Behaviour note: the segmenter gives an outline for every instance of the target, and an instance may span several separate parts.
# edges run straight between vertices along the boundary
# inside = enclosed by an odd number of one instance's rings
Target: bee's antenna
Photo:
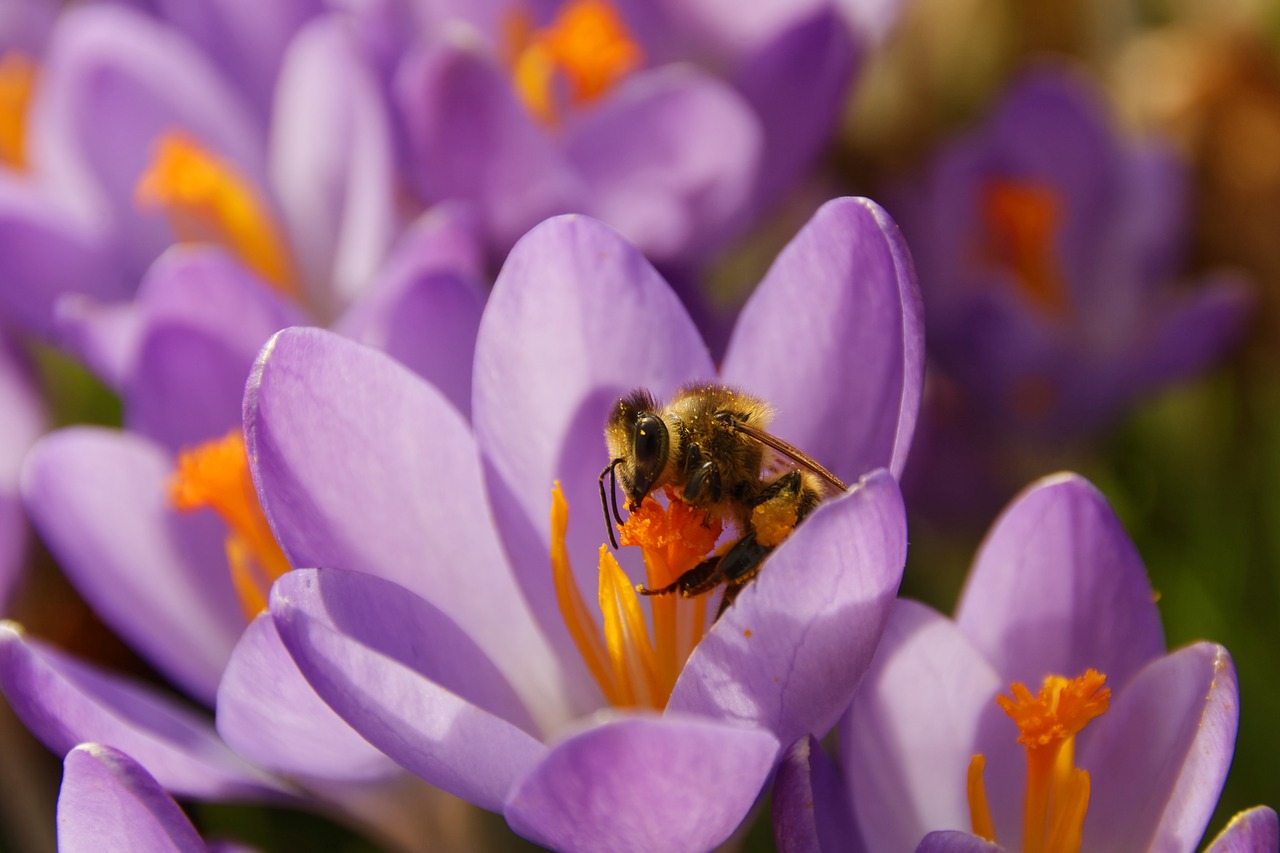
[[[624,524],[617,510],[616,497],[616,477],[614,469],[624,459],[616,458],[600,473],[599,484],[603,510],[610,542],[615,550],[619,547],[610,518],[610,496],[612,499],[613,516],[618,525]],[[607,473],[610,477],[609,497],[606,497],[604,478]]]

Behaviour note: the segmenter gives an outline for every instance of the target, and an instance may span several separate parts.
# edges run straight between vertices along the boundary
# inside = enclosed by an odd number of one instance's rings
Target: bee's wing
[[[833,495],[845,492],[849,489],[838,477],[810,456],[790,443],[766,431],[737,420],[730,421],[733,429],[756,440],[778,452],[796,466],[810,472],[818,477]]]

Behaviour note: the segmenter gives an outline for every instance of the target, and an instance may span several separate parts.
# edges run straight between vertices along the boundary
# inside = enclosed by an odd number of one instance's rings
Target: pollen
[[[1018,725],[1020,732],[1018,742],[1030,748],[1042,748],[1056,745],[1077,734],[1092,720],[1107,711],[1110,697],[1110,689],[1103,686],[1106,677],[1091,668],[1083,675],[1073,679],[1052,675],[1045,678],[1040,692],[1034,696],[1023,683],[1011,684],[1011,697],[997,696],[997,703]]]
[[[223,438],[204,443],[179,455],[175,472],[170,481],[170,502],[175,509],[184,512],[212,509],[228,527],[225,547],[229,572],[246,618],[250,620],[266,608],[271,583],[292,568],[276,541],[258,501],[251,477],[243,437],[236,429]]]
[[[214,155],[188,134],[172,130],[160,137],[154,147],[153,159],[135,186],[135,202],[141,211],[164,211],[178,242],[212,244],[225,248],[279,291],[292,298],[300,298],[301,292],[290,254],[281,232],[266,204],[247,178],[230,163]]]
[[[985,186],[981,201],[981,212],[986,234],[984,254],[995,265],[1009,271],[1021,295],[1035,308],[1050,317],[1062,316],[1068,308],[1068,294],[1056,256],[1055,242],[1060,231],[1062,216],[1059,194],[1049,186],[1034,182],[992,178]]]
[[[632,37],[618,11],[606,0],[569,0],[548,27],[535,29],[526,11],[521,9],[511,13],[505,23],[505,42],[516,90],[531,114],[548,125],[557,125],[562,109],[560,92],[561,86],[570,105],[579,107],[594,102],[608,93],[644,62],[644,52]]]
[[[0,55],[0,164],[16,171],[26,170],[27,162],[25,140],[27,114],[37,75],[36,63],[23,52],[14,50]]]
[[[794,529],[797,523],[796,505],[792,502],[769,500],[754,508],[752,512],[752,526],[756,533],[756,541],[767,547],[773,547],[781,543]]]

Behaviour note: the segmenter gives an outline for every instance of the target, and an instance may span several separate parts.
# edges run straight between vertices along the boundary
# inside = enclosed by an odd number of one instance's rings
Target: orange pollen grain
[[[1033,695],[1023,683],[1012,683],[1009,696],[997,696],[997,703],[1018,725],[1018,740],[1026,749],[1028,771],[1024,808],[1023,853],[1076,853],[1080,850],[1091,785],[1089,773],[1074,765],[1075,736],[1109,708],[1110,690],[1104,686],[1106,676],[1092,669],[1073,679],[1055,675],[1046,677],[1039,692]],[[996,840],[982,780],[982,756],[975,756],[969,772],[968,789],[974,832],[989,840]]]
[[[249,180],[230,163],[214,155],[188,134],[171,130],[155,142],[152,161],[135,186],[135,204],[143,211],[164,211],[178,242],[212,244],[225,248],[279,291],[295,299],[300,298],[301,291],[288,248],[274,217]]]
[[[536,30],[526,10],[518,9],[510,13],[504,23],[504,49],[511,65],[515,88],[532,115],[551,126],[558,122],[561,108],[557,88],[563,85],[570,105],[581,106],[594,102],[608,93],[644,62],[643,51],[632,37],[618,11],[606,0],[571,0],[562,7],[550,26]]]
[[[228,527],[225,548],[230,574],[246,618],[251,620],[266,608],[271,584],[292,567],[275,539],[259,503],[251,476],[243,437],[237,429],[221,439],[216,439],[180,453],[169,486],[169,499],[175,509],[186,513],[206,508],[215,511]]]
[[[554,584],[561,613],[572,638],[607,702],[616,707],[664,708],[682,668],[702,636],[706,622],[706,596],[688,599],[676,594],[646,597],[651,607],[652,633],[646,624],[637,590],[606,545],[599,547],[598,601],[604,627],[599,627],[587,607],[571,568],[566,547],[568,508],[558,483],[553,488],[551,518],[551,559]],[[673,500],[668,508],[649,498],[620,528],[623,547],[640,547],[650,589],[666,585],[703,560],[712,549],[719,534],[719,524],[706,526],[703,512]]]
[[[13,50],[0,55],[0,164],[17,171],[25,170],[27,163],[25,139],[27,114],[36,80],[37,66],[33,59],[21,51]]]
[[[1055,253],[1055,243],[1061,227],[1062,214],[1059,194],[1049,186],[1034,182],[992,178],[984,188],[981,200],[981,219],[985,226],[985,255],[996,265],[1010,272],[1019,292],[1034,307],[1050,317],[1060,317],[1068,308],[1067,290]]]

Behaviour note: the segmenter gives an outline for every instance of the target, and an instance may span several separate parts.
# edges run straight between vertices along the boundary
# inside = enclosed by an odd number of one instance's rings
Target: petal
[[[551,488],[560,479],[575,520],[568,530],[569,554],[576,564],[580,589],[596,589],[597,551],[606,534],[600,527],[598,476],[607,459],[602,430],[609,410],[621,394],[640,386],[664,397],[685,381],[715,376],[703,341],[679,301],[645,258],[612,229],[586,216],[564,216],[545,221],[523,238],[508,256],[488,302],[477,339],[473,417],[477,439],[485,459],[489,496],[509,555],[529,603],[566,659],[579,661],[556,604],[549,559]]]
[[[27,543],[26,521],[19,495],[19,481],[23,460],[28,450],[46,428],[48,415],[31,374],[31,367],[12,343],[0,335],[0,410],[5,414],[0,420],[0,613],[4,613],[10,595],[23,569]]]
[[[212,702],[225,663],[244,623],[226,568],[220,523],[211,514],[181,515],[169,505],[167,483],[175,463],[163,450],[135,435],[97,428],[73,427],[50,434],[29,451],[23,477],[22,492],[32,522],[72,583],[99,616],[147,660],[202,701]]]
[[[775,841],[780,853],[803,853],[807,851],[863,853],[863,847],[853,824],[844,782],[839,772],[812,736],[805,736],[793,744],[783,757],[774,781],[772,807]]]
[[[0,687],[16,715],[47,748],[61,756],[84,741],[102,743],[124,750],[144,764],[165,788],[179,796],[201,799],[277,799],[287,790],[279,783],[242,761],[219,739],[207,719],[149,687],[110,674],[69,657],[27,636],[16,623],[4,622],[0,624]]]
[[[140,328],[136,361],[123,389],[126,426],[174,451],[220,436],[240,425],[245,383],[259,350],[275,331],[299,321],[299,312],[230,256],[215,247],[173,247],[153,264],[138,293]]]
[[[236,752],[270,771],[291,776],[308,776],[327,781],[362,781],[389,776],[397,769],[392,762],[342,721],[313,691],[284,646],[269,614],[261,614],[249,625],[234,650],[218,689],[216,724],[219,734]]]
[[[1083,848],[1192,850],[1199,843],[1217,803],[1232,759],[1239,718],[1239,694],[1234,664],[1224,647],[1200,642],[1148,664],[1114,699],[1110,709],[1086,735],[1078,754],[1078,764],[1090,772],[1092,788],[1088,818],[1084,828]]]
[[[204,853],[206,847],[188,818],[154,778],[140,765],[126,754],[110,747],[92,743],[77,746],[66,755],[57,811],[58,849],[67,853],[108,849],[158,853],[162,851],[186,851]]]
[[[778,408],[771,430],[803,449],[849,483],[880,466],[900,476],[915,427],[923,379],[923,329],[920,297],[910,256],[897,228],[878,205],[865,199],[843,198],[825,204],[781,254],[742,311],[726,354],[722,373],[725,381],[756,392]]]
[[[241,100],[199,50],[175,29],[115,4],[76,8],[61,16],[42,69],[40,96],[32,107],[30,130],[37,174],[51,186],[55,194],[97,221],[113,223],[124,245],[126,274],[139,275],[162,248],[173,241],[164,217],[139,213],[134,204],[135,186],[152,156],[152,143],[164,133],[181,128],[242,170],[253,184],[262,187],[264,138]]]
[[[404,589],[375,577],[333,570],[301,570],[285,575],[272,591],[272,611],[279,634],[313,688],[346,721],[376,747],[430,783],[483,808],[497,811],[513,785],[542,757],[545,747],[519,727],[531,724],[510,687],[473,641],[444,614]]]
[[[437,387],[463,415],[470,419],[475,340],[487,293],[483,278],[483,251],[473,211],[462,204],[440,205],[424,214],[402,235],[371,286],[333,328],[337,332],[389,355]]]
[[[393,151],[391,130],[377,82],[344,20],[334,15],[314,20],[300,32],[285,55],[275,101],[271,141],[271,176],[309,292],[309,302],[320,317],[333,318],[368,285],[390,246],[397,224]]]
[[[1003,849],[998,845],[966,832],[950,830],[928,833],[916,849],[916,853],[999,853]]]
[[[714,247],[707,239],[723,230],[728,219],[739,216],[754,184],[760,162],[762,144],[760,124],[746,102],[730,87],[692,68],[673,65],[633,76],[570,129],[566,153],[592,194],[589,211],[616,228],[653,260],[709,253]]]
[[[277,335],[264,349],[247,389],[245,404],[246,440],[262,506],[292,566],[338,568],[376,574],[414,591],[454,620],[494,661],[544,722],[564,716],[557,664],[522,599],[496,537],[483,490],[478,453],[467,423],[439,392],[384,355],[319,329],[289,329]]]
[[[703,719],[631,716],[613,719],[578,732],[555,746],[520,782],[509,798],[504,812],[513,830],[543,845],[565,851],[651,851],[710,850],[725,840],[747,815],[770,772],[779,743],[765,731],[730,727]]]
[[[782,741],[793,741],[804,734],[825,735],[848,705],[867,668],[893,606],[906,558],[906,518],[897,484],[887,472],[879,470],[844,497],[820,507],[766,562],[756,580],[746,587],[693,652],[676,684],[667,708],[744,722],[773,731]]]
[[[1207,849],[1205,853],[1258,853],[1280,849],[1280,823],[1274,810],[1265,806],[1258,806],[1239,813],[1233,817],[1228,824]]]
[[[956,621],[1006,681],[1038,686],[1047,674],[1075,677],[1091,667],[1104,673],[1112,686],[1121,687],[1138,669],[1164,652],[1164,641],[1155,599],[1140,557],[1103,495],[1079,475],[1063,474],[1039,480],[1015,499],[995,523],[977,554],[957,610]]]
[[[479,204],[486,230],[500,250],[509,246],[522,234],[546,216],[582,208],[583,191],[548,133],[536,123],[516,99],[511,82],[484,52],[471,31],[447,27],[442,38],[404,59],[397,81],[398,105],[407,122],[411,160],[416,165],[418,186],[426,200],[467,199]]]
[[[1019,799],[1005,803],[1003,778],[1020,782],[1025,776],[1025,762],[1014,740],[1013,726],[1003,718],[1003,738],[1007,746],[1002,750],[985,749],[988,728],[1002,722],[993,697],[1002,686],[999,677],[952,621],[918,603],[901,599],[893,613],[873,663],[839,729],[843,766],[849,769],[848,783],[862,839],[869,850],[910,850],[931,830],[971,828],[965,781],[970,759],[976,751],[987,755],[986,779],[998,828],[1008,829],[1010,812],[1020,826]]]

